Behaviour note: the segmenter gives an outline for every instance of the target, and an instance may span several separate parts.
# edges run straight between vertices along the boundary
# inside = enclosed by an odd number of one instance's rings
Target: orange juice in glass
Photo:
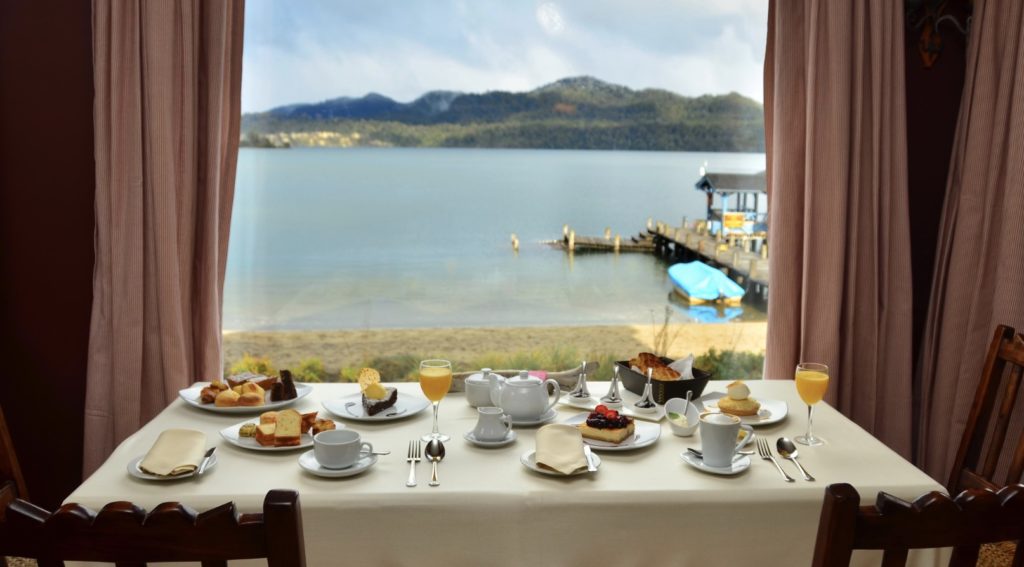
[[[796,436],[795,441],[799,443],[812,446],[824,444],[823,438],[813,436],[812,431],[813,406],[822,400],[829,384],[829,369],[825,364],[801,362],[796,368],[795,379],[797,392],[801,398],[808,406],[808,427],[806,435]]]
[[[433,404],[433,428],[431,433],[422,437],[425,442],[435,439],[445,442],[450,440],[449,436],[439,433],[437,420],[440,401],[444,398],[450,388],[452,379],[451,361],[436,359],[431,360],[425,360],[420,363],[419,383],[424,394]]]

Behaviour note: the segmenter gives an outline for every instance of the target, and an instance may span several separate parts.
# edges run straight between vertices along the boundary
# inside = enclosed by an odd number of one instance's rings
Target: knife
[[[587,463],[588,472],[597,472],[597,467],[594,461],[590,446],[588,445],[584,445],[584,452]]]
[[[198,477],[203,475],[208,465],[210,460],[214,454],[216,450],[216,445],[207,451],[197,470],[196,475]]]

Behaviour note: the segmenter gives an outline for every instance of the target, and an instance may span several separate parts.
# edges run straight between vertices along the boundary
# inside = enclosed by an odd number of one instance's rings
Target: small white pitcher
[[[473,435],[478,441],[491,442],[496,442],[504,440],[508,435],[512,427],[511,417],[503,413],[503,409],[498,407],[478,407],[478,422],[473,430]]]

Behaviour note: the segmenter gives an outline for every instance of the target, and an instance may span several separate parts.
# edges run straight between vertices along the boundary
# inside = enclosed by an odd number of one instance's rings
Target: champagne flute
[[[796,366],[795,376],[796,388],[800,397],[808,406],[808,425],[806,435],[796,436],[795,442],[810,446],[824,445],[824,439],[814,436],[812,431],[813,406],[822,400],[829,384],[829,370],[826,364],[802,362]]]
[[[433,403],[433,427],[431,433],[423,436],[422,440],[427,442],[436,439],[442,442],[450,441],[450,436],[439,433],[438,424],[438,410],[440,402],[445,396],[450,388],[452,380],[452,370],[450,361],[437,359],[420,361],[419,382],[424,395]]]

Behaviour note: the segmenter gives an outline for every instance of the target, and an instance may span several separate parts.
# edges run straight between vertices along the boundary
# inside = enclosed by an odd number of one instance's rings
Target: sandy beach
[[[270,357],[277,368],[286,368],[310,357],[320,358],[327,371],[336,375],[339,369],[359,366],[378,359],[399,356],[415,359],[437,357],[451,359],[456,371],[476,369],[481,365],[511,364],[532,359],[556,360],[581,357],[593,360],[627,359],[639,352],[652,350],[655,330],[649,325],[482,328],[444,328],[311,331],[224,332],[225,363],[230,364],[247,354]],[[703,353],[711,348],[759,353],[764,351],[766,336],[766,322],[740,322],[723,324],[671,324],[667,336],[673,337],[667,355],[674,357]]]

